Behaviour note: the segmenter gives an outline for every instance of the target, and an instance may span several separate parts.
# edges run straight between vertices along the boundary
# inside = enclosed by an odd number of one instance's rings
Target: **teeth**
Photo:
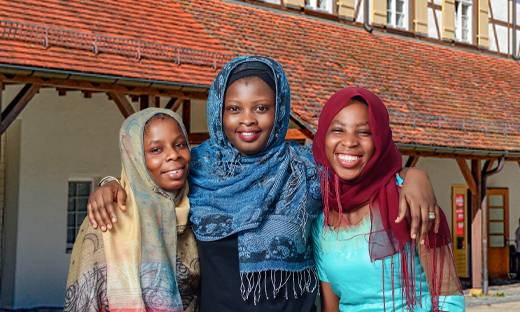
[[[338,154],[338,158],[347,162],[353,162],[360,158],[360,156],[356,156],[344,155]]]
[[[256,132],[242,132],[241,134],[244,136],[252,136],[256,134]]]
[[[165,173],[174,173],[174,174],[179,172],[183,169],[180,169],[176,170],[172,170]]]

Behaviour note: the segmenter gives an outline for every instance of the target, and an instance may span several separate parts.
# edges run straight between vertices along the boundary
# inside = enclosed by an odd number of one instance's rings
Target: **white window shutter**
[[[348,18],[353,19],[357,18],[355,16],[355,0],[339,0],[338,3],[338,11],[339,15]]]
[[[478,30],[477,35],[478,41],[478,45],[482,47],[489,47],[490,43],[489,42],[489,19],[488,14],[489,4],[489,0],[479,0],[478,3],[479,6],[478,11],[479,12],[478,19]]]
[[[372,24],[385,25],[387,24],[387,0],[372,0],[372,9],[371,7],[372,15]],[[366,1],[371,1],[369,0],[363,0]]]
[[[415,32],[421,34],[428,35],[428,0],[415,0],[414,13],[415,14],[414,19]]]
[[[455,40],[455,0],[443,0],[442,9],[442,39]]]

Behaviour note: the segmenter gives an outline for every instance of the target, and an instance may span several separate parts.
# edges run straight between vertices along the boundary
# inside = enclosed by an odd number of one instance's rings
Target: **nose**
[[[166,161],[170,161],[170,160],[174,161],[178,159],[180,155],[175,149],[176,148],[170,148],[167,153],[166,157]]]
[[[357,146],[359,143],[358,139],[357,139],[356,135],[352,134],[347,132],[347,133],[344,134],[340,143],[348,148],[349,148]]]
[[[256,117],[254,113],[255,112],[253,112],[249,110],[245,110],[243,114],[241,114],[240,124],[242,124],[246,126],[250,126],[257,123]]]

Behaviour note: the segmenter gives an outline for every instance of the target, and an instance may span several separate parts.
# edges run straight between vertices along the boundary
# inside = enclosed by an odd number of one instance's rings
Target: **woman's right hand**
[[[122,211],[126,211],[126,200],[127,196],[126,192],[118,182],[114,181],[111,181],[99,187],[90,195],[87,209],[88,211],[88,217],[94,228],[100,227],[103,232],[112,229],[112,223],[117,222],[117,219],[114,208],[113,203],[115,200]]]

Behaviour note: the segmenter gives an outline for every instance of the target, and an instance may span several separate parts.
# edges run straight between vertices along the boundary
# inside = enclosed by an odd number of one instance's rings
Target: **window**
[[[87,211],[88,199],[92,189],[93,181],[69,181],[67,217],[67,244],[66,246],[67,252],[71,251],[79,230],[83,221],[87,215]]]
[[[467,1],[455,1],[455,40],[463,42],[471,43],[471,35],[470,30],[471,20],[470,10],[471,2]]]
[[[407,2],[406,0],[387,0],[387,26],[397,28],[406,29],[408,21],[407,20],[407,15],[406,13],[408,9]]]
[[[332,0],[306,0],[305,3],[305,7],[307,8],[325,11],[331,13],[332,11]]]

